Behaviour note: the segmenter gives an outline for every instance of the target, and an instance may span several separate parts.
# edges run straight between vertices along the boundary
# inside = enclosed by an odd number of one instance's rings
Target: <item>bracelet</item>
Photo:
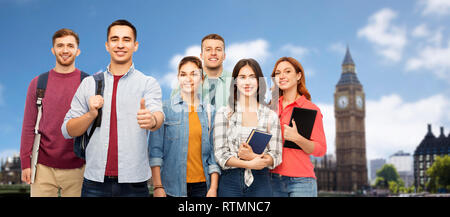
[[[161,185],[156,185],[158,186],[154,186],[153,190],[159,189],[160,188],[164,189],[165,188]]]

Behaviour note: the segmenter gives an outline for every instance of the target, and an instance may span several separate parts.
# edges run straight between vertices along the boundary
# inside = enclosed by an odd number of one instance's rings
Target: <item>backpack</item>
[[[42,103],[44,96],[45,98],[45,93],[47,85],[49,73],[49,71],[39,75],[37,84],[36,93],[37,101],[36,99],[36,104],[38,112],[34,130],[35,136],[32,149],[31,160],[31,183],[34,183],[35,176],[36,172],[36,168],[39,150],[41,136],[39,132],[39,126],[42,115]],[[89,76],[90,75],[86,73],[82,71],[81,70],[80,77],[80,83],[85,78]]]
[[[102,112],[102,108],[98,109],[98,114],[96,118],[93,122],[90,130],[88,134],[87,130],[83,135],[74,138],[74,152],[76,156],[80,158],[85,159],[85,154],[88,143],[96,128],[101,126]],[[104,75],[101,71],[100,73],[94,74],[93,77],[95,81],[95,95],[99,95],[103,96],[104,88]]]

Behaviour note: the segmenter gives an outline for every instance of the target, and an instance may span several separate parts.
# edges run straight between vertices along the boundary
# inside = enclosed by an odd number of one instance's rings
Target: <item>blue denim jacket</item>
[[[180,197],[187,197],[186,183],[187,163],[188,141],[189,137],[188,106],[182,99],[178,93],[168,100],[163,103],[163,109],[165,116],[165,120],[163,125],[159,130],[150,133],[148,142],[149,144],[150,167],[161,166],[161,180],[167,194],[171,196]],[[213,142],[213,133],[214,109],[210,110],[211,118],[211,124],[208,123],[208,116],[206,106],[201,103],[197,110],[198,115],[202,128],[202,163],[206,179],[207,189],[209,190],[211,179],[209,174],[216,172],[220,175],[220,169],[215,160]],[[211,129],[208,129],[210,125]]]

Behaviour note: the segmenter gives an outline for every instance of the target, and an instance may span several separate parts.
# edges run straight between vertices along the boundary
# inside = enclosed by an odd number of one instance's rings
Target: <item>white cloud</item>
[[[444,95],[440,94],[413,102],[404,102],[402,98],[395,94],[384,96],[378,101],[368,101],[367,104],[366,128],[367,152],[370,159],[378,157],[385,157],[399,150],[403,150],[412,154],[415,149],[424,137],[426,133],[428,123],[432,123],[435,127],[444,123],[449,123],[450,99]]]
[[[403,49],[407,42],[406,33],[406,29],[395,25],[391,23],[397,16],[396,12],[388,8],[384,8],[376,13],[369,17],[368,25],[359,30],[357,34],[359,37],[366,38],[368,41],[373,43],[375,48],[376,52],[384,57],[389,60],[396,62],[400,61],[402,58]]]
[[[228,71],[232,71],[235,65],[240,59],[247,58],[252,58],[256,60],[260,64],[262,64],[266,58],[270,56],[269,48],[269,44],[266,40],[262,39],[256,39],[256,40],[238,43],[233,43],[229,45],[226,49],[226,59],[224,62],[224,69]]]
[[[284,56],[291,56],[298,59],[301,59],[311,51],[307,48],[290,44],[287,44],[280,48],[280,50],[283,54],[284,52]]]
[[[393,94],[384,96],[377,100],[368,100],[366,103],[366,117],[365,121],[366,137],[366,155],[368,160],[378,158],[386,158],[391,155],[400,150],[413,154],[415,149],[423,139],[427,131],[427,123],[432,124],[435,136],[439,136],[439,126],[449,127],[450,119],[450,98],[442,94],[439,94],[412,102],[405,102],[398,94]],[[323,120],[327,143],[328,148],[327,153],[335,155],[335,128],[334,105],[317,103],[324,116]]]
[[[270,56],[269,48],[269,44],[266,40],[262,39],[257,39],[255,40],[246,42],[238,43],[232,43],[229,45],[227,45],[226,52],[226,58],[224,62],[224,69],[228,71],[232,71],[235,65],[240,59],[247,58],[252,58],[257,60],[261,65],[265,59]],[[201,51],[201,47],[196,45],[192,45],[187,48],[183,54],[176,54],[170,59],[169,63],[169,67],[170,71],[166,73],[162,80],[161,84],[174,88],[177,84],[177,70],[178,64],[181,59],[186,56],[195,56],[199,57]]]
[[[335,124],[334,109],[334,105],[332,104],[318,103],[316,105],[319,107],[321,112],[323,116],[323,123],[327,146],[327,154],[331,154],[335,156]]]
[[[422,12],[423,15],[436,15],[441,16],[450,14],[450,1],[448,0],[420,0],[419,4],[423,6],[424,6],[424,8]]]
[[[422,24],[418,26],[412,31],[412,36],[419,38],[427,37],[431,34],[429,28],[428,30],[428,26],[426,24]]]
[[[170,71],[166,73],[162,80],[161,84],[169,87],[173,89],[177,86],[178,82],[177,77],[178,65],[182,58],[186,56],[196,56],[200,58],[201,47],[196,45],[191,45],[193,46],[190,46],[185,50],[184,54],[175,54],[171,59],[169,62],[169,67]]]
[[[407,71],[420,70],[429,70],[439,78],[443,79],[449,83],[450,83],[450,40],[449,40],[446,47],[428,45],[423,48],[418,52],[417,56],[409,59],[406,63],[405,68]]]
[[[340,42],[336,42],[336,43],[331,44],[328,49],[329,50],[337,53],[341,55],[344,55],[346,50],[346,47],[344,43]]]

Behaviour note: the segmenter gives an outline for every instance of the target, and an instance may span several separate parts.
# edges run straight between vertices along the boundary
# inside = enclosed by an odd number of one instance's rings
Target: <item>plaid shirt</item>
[[[232,111],[230,107],[221,107],[217,112],[215,116],[214,129],[214,150],[216,161],[224,170],[237,168],[224,165],[232,157],[238,158],[239,140],[242,124],[242,110],[237,103],[235,113],[228,117],[231,111]],[[280,123],[277,114],[266,106],[260,104],[257,111],[258,123],[256,129],[273,134],[264,152],[272,157],[274,165],[268,166],[269,169],[273,169],[282,163],[282,140]],[[245,183],[249,186],[253,181],[251,170],[246,169],[244,177],[245,177]]]

